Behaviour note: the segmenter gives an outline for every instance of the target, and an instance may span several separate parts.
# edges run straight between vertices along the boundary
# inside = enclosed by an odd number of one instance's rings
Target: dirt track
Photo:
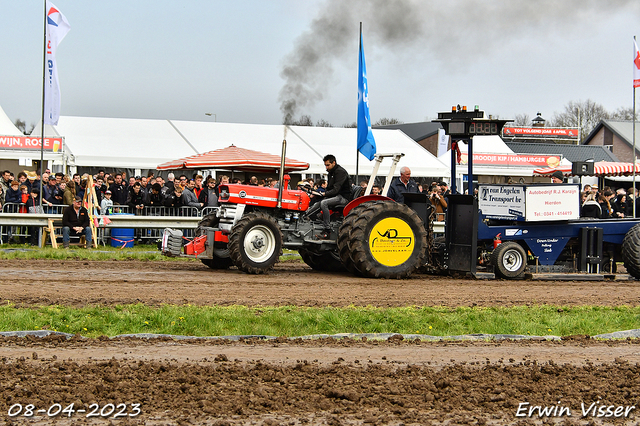
[[[637,341],[597,342],[579,337],[558,342],[411,342],[393,338],[390,342],[334,341],[260,341],[228,342],[118,339],[114,340],[64,341],[57,338],[0,338],[0,416],[8,420],[8,411],[30,403],[43,410],[33,419],[22,414],[10,418],[15,424],[50,424],[46,411],[56,403],[89,409],[55,424],[110,424],[262,424],[523,424],[541,423],[538,416],[516,417],[520,404],[569,407],[562,417],[544,417],[567,424],[585,424],[604,420],[590,415],[581,419],[581,403],[586,408],[600,400],[602,404],[627,407],[629,416],[616,419],[616,423],[636,424],[640,416],[632,406],[640,406],[640,345]],[[403,281],[369,280],[347,276],[317,273],[300,264],[283,264],[267,276],[249,276],[233,270],[216,273],[197,263],[169,262],[125,262],[39,261],[0,261],[0,298],[23,306],[140,303],[155,305],[166,303],[328,306],[363,305],[386,306],[428,305],[465,306],[502,306],[532,304],[581,305],[639,305],[640,299],[638,281],[576,282],[483,281],[422,276]],[[133,403],[140,403],[141,415],[115,421],[112,415],[86,418],[93,401],[108,414],[111,403],[125,414],[135,413]]]
[[[0,260],[0,298],[21,305],[43,305],[56,304],[74,306],[93,304],[104,305],[138,303],[157,305],[161,303],[211,305],[231,305],[235,304],[273,306],[293,305],[302,306],[346,306],[352,304],[359,306],[503,306],[545,304],[576,306],[581,305],[640,305],[640,280],[594,282],[562,281],[522,281],[455,279],[428,275],[417,275],[407,280],[377,280],[355,277],[348,274],[331,274],[314,271],[302,263],[285,263],[277,265],[274,271],[266,275],[248,275],[236,270],[214,271],[197,262],[146,262],[130,261],[108,262],[68,261],[49,261],[45,260],[22,262]]]

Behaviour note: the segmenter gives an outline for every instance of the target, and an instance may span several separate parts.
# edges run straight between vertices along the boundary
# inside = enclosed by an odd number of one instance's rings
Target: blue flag
[[[364,52],[362,40],[362,35],[361,33],[359,61],[358,86],[358,104],[357,127],[357,150],[370,160],[373,160],[376,152],[376,144],[372,133],[368,99],[368,86]]]

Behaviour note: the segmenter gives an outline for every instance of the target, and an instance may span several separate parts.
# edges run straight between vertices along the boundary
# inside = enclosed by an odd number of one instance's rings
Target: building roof
[[[400,130],[415,141],[420,141],[426,138],[434,135],[438,133],[438,130],[442,128],[441,124],[438,122],[418,122],[416,123],[409,123],[397,124],[382,126],[373,126],[374,129],[391,129]]]
[[[615,162],[620,161],[611,151],[603,146],[576,145],[566,144],[530,143],[522,142],[508,142],[507,140],[506,145],[516,153],[521,154],[538,154],[561,155],[570,162],[592,160],[596,162],[602,161]]]
[[[588,144],[591,139],[599,132],[602,127],[605,127],[612,131],[619,139],[626,143],[631,147],[633,147],[633,121],[602,120],[585,139],[583,143]],[[636,127],[640,127],[640,122],[636,122]],[[638,147],[637,145],[636,149],[638,152]]]

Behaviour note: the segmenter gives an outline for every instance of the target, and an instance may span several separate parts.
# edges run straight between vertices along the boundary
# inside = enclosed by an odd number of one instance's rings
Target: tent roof
[[[373,126],[374,129],[388,129],[401,130],[411,138],[416,141],[420,141],[437,134],[442,127],[441,123],[437,122],[419,122],[415,123],[405,123],[381,126]]]
[[[285,138],[285,126],[211,122],[81,117],[61,116],[57,128],[45,128],[47,136],[63,135],[66,148],[73,156],[72,163],[78,166],[119,167],[155,169],[161,163],[234,145],[280,156],[284,137],[287,141],[286,156],[311,164],[306,173],[326,174],[322,158],[327,154],[335,155],[339,164],[352,174],[356,171],[356,128],[338,128],[286,126],[287,133]],[[407,166],[411,168],[413,177],[449,177],[449,169],[425,149],[399,130],[373,129],[378,153],[392,153],[401,152],[405,154],[397,167]],[[374,165],[361,155],[359,161],[359,175],[369,175]],[[379,175],[387,175],[391,161],[387,160],[380,166]]]
[[[47,125],[45,129],[45,136],[63,136],[66,149],[72,156],[71,163],[77,166],[84,166],[128,168],[155,169],[157,165],[166,161],[198,153],[194,148],[190,146],[168,120],[153,120],[83,117],[61,116],[58,124],[55,128]],[[40,131],[40,124],[31,134],[38,135]]]
[[[582,145],[562,144],[515,142],[509,141],[505,143],[515,152],[521,154],[549,154],[561,155],[570,162],[583,161],[586,159],[592,159],[596,162],[603,161],[608,161],[615,162],[620,160],[608,149],[601,145]]]
[[[514,153],[504,142],[499,136],[495,135],[493,136],[474,136],[473,141],[473,150],[474,154],[512,154]],[[446,152],[438,157],[439,160],[449,168],[451,164],[451,151],[450,149]],[[461,152],[466,153],[468,152],[468,145],[465,143],[460,143],[459,146]]]
[[[11,121],[4,111],[0,105],[0,135],[5,136],[25,136]]]
[[[194,169],[207,169],[212,168],[245,171],[273,171],[280,168],[281,164],[281,157],[276,155],[261,152],[242,148],[231,145],[231,146],[184,158],[164,163],[156,167],[160,170],[165,170],[185,168]],[[301,161],[295,160],[285,157],[285,164],[284,169],[287,171],[308,169],[309,164]]]
[[[605,177],[614,176],[628,176],[633,174],[634,164],[632,163],[610,162],[602,161],[594,163],[594,172],[593,176],[601,176]],[[533,171],[534,175],[543,176],[549,176],[557,170],[559,170],[566,176],[572,176],[572,165],[566,165],[555,168],[538,168]],[[636,166],[636,174],[640,174],[640,162]]]

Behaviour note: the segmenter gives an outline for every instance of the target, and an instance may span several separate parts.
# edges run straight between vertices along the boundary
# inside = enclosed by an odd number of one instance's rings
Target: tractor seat
[[[356,185],[352,188],[351,192],[351,196],[349,202],[363,195],[364,195],[365,189],[358,185]],[[348,203],[344,204],[339,204],[335,206],[331,209],[334,213],[338,213],[342,214],[344,208]]]

